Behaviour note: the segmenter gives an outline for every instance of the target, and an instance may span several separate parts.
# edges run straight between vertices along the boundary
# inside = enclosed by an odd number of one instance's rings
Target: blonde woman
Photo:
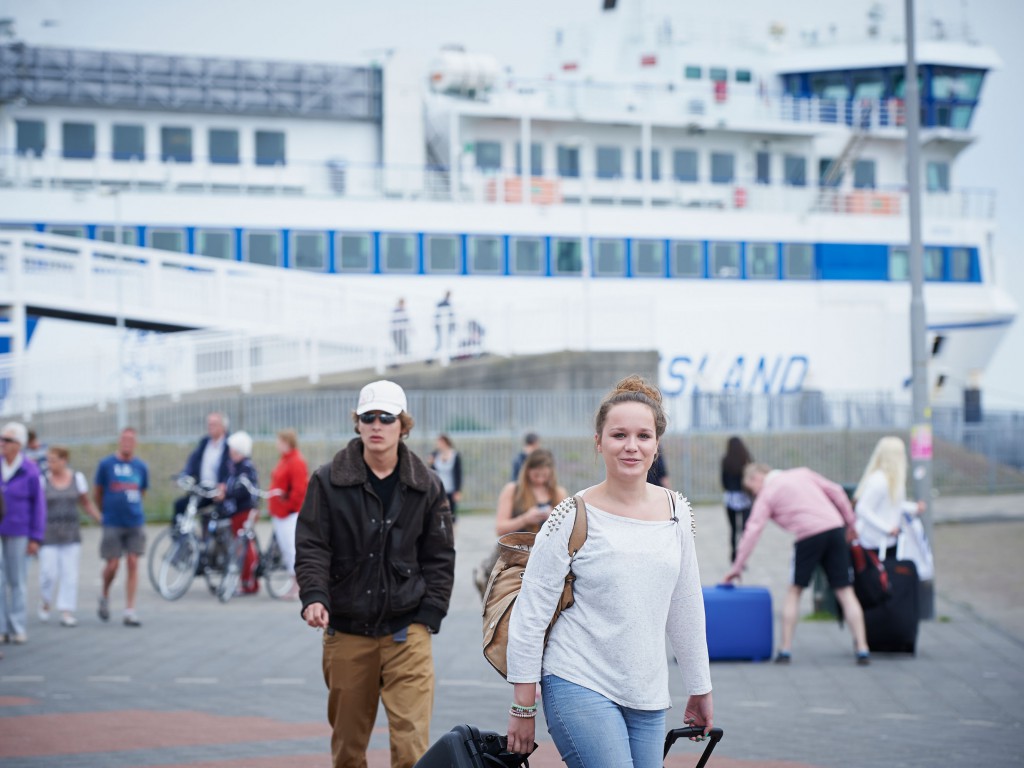
[[[915,514],[923,510],[924,502],[913,503],[906,500],[907,453],[904,443],[899,437],[888,436],[880,439],[871,455],[863,476],[854,493],[857,533],[861,543],[865,548],[878,550],[882,559],[890,556],[895,557],[897,538],[900,531],[900,519],[903,512]]]
[[[538,448],[528,454],[520,470],[517,481],[506,484],[499,495],[495,527],[497,536],[519,531],[537,532],[547,519],[553,506],[566,497],[566,490],[558,483],[553,455],[549,450]]]

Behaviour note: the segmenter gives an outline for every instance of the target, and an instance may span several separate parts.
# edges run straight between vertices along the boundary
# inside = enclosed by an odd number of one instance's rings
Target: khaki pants
[[[411,768],[429,747],[429,729],[432,712],[434,675],[430,633],[424,625],[411,624],[406,642],[395,643],[392,635],[376,638],[339,633],[323,635],[323,672],[328,691],[328,718],[333,730],[331,743],[334,768],[367,768],[366,753],[376,717],[379,700],[383,702],[388,718],[392,768]]]

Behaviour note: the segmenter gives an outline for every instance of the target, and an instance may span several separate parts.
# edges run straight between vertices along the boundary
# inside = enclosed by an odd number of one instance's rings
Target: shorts
[[[816,566],[822,565],[832,590],[852,585],[849,547],[846,541],[845,528],[841,527],[826,531],[796,542],[794,549],[793,576],[793,585],[808,588]]]
[[[144,526],[125,527],[111,526],[104,526],[100,546],[100,557],[106,560],[117,559],[127,554],[132,554],[140,556],[144,554],[146,539]]]

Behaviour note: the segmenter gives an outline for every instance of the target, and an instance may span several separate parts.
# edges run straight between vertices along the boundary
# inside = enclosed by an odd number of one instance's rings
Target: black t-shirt
[[[399,466],[398,463],[389,475],[384,478],[379,478],[367,464],[366,471],[372,487],[374,491],[381,500],[383,513],[386,514],[390,508],[395,490],[397,486],[399,478]]]

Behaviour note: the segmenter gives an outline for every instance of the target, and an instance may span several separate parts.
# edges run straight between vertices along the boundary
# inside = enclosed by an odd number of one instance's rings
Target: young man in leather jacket
[[[311,627],[324,629],[323,670],[328,692],[328,719],[332,726],[332,751],[334,768],[359,768],[364,765],[379,699],[389,715],[392,768],[410,768],[428,748],[434,684],[431,639],[447,612],[454,578],[454,549],[451,514],[441,480],[402,442],[413,426],[403,389],[392,381],[377,381],[363,387],[353,418],[358,436],[313,474],[297,522],[295,569],[304,619]]]

